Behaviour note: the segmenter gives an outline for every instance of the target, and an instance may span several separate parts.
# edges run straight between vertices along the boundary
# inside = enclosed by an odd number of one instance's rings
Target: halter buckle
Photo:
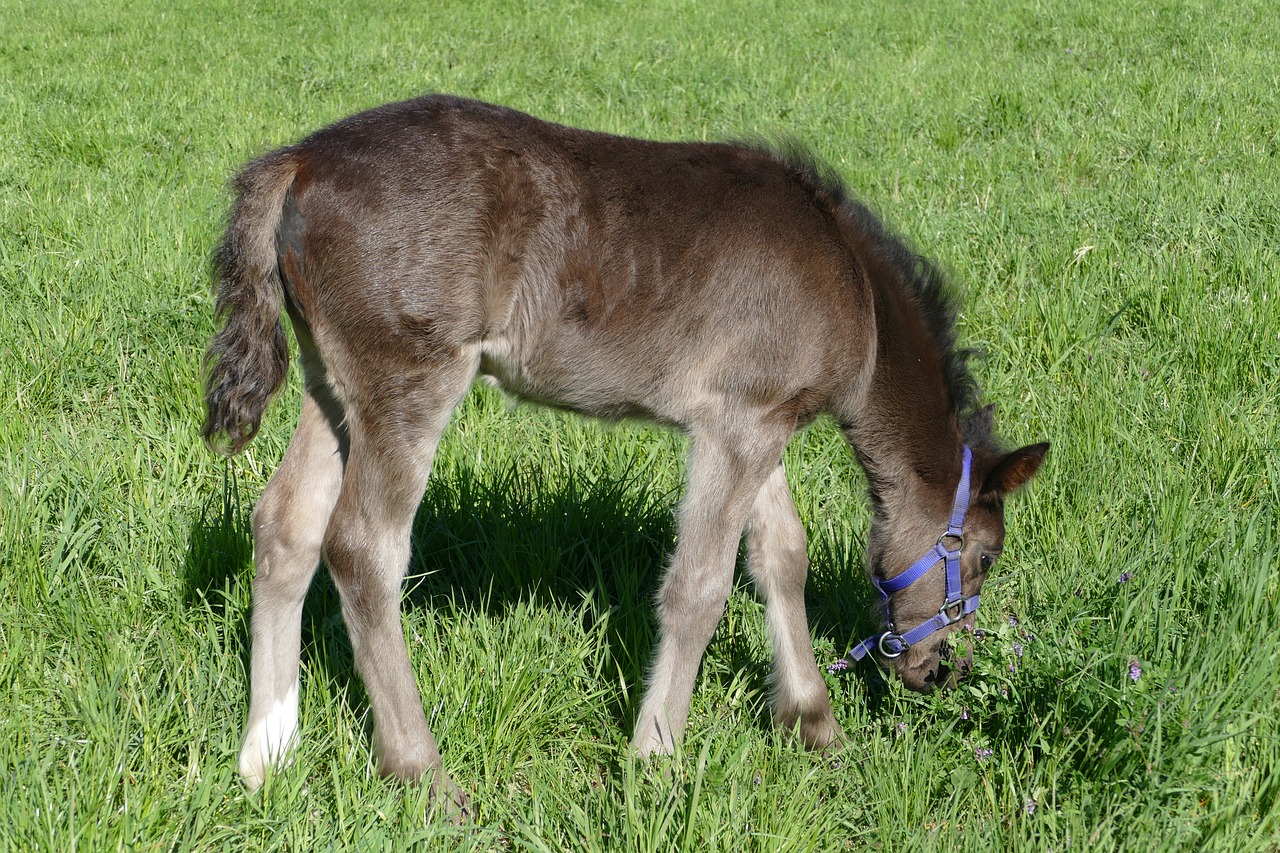
[[[885,659],[892,660],[898,658],[908,650],[910,646],[902,637],[902,636],[891,631],[886,631],[877,639],[877,650]],[[886,648],[886,642],[891,640],[895,641],[901,646],[895,651]]]

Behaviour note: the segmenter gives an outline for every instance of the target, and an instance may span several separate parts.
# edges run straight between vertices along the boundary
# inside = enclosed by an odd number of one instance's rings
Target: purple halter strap
[[[936,632],[957,622],[978,609],[979,595],[964,597],[961,585],[960,560],[963,544],[963,526],[969,505],[972,452],[966,444],[963,448],[961,473],[947,530],[933,547],[904,572],[886,581],[872,576],[872,582],[880,593],[882,610],[888,629],[881,634],[870,637],[849,650],[845,657],[856,662],[875,650],[888,659],[898,658],[910,647]],[[944,562],[946,572],[944,602],[936,615],[907,632],[897,634],[893,625],[889,607],[890,595],[911,585],[933,568],[939,562]],[[949,539],[955,543],[952,550],[945,546]]]

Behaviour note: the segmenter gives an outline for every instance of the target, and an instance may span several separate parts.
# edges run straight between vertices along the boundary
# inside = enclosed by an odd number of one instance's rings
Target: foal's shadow
[[[638,683],[646,670],[654,637],[654,600],[665,561],[675,539],[673,511],[677,498],[635,470],[589,478],[571,470],[559,470],[553,482],[539,469],[510,466],[500,471],[459,469],[431,479],[415,522],[406,598],[408,608],[444,606],[501,616],[520,604],[564,605],[581,609],[586,601],[597,618],[607,612],[604,631],[612,666],[628,683]],[[613,712],[622,720],[629,709],[617,706]]]
[[[605,630],[612,666],[629,684],[641,686],[651,661],[656,633],[655,596],[676,539],[675,513],[679,495],[662,489],[637,470],[586,478],[570,468],[549,483],[513,467],[501,473],[468,470],[432,479],[416,518],[407,596],[409,608],[445,603],[498,615],[523,602],[578,605],[588,598],[611,612]],[[812,562],[806,598],[810,625],[817,638],[830,637],[838,656],[845,651],[847,638],[869,634],[877,624],[868,606],[873,591],[862,573],[861,541],[844,549],[815,533],[809,547]],[[768,655],[741,636],[727,636],[723,621],[714,643],[729,672],[746,672],[762,686],[771,664]],[[875,708],[886,693],[884,680],[872,665],[857,669],[868,702]],[[639,707],[633,694],[628,706],[612,709],[620,727],[629,731]],[[745,579],[745,555],[740,552],[735,572],[736,585],[751,587]],[[760,725],[770,726],[770,711],[762,701],[759,709]]]
[[[609,615],[605,629],[612,671],[634,685],[641,685],[652,655],[656,620],[654,598],[675,539],[674,513],[679,496],[654,485],[641,471],[587,478],[571,471],[546,481],[537,470],[511,467],[498,472],[461,469],[433,474],[416,517],[406,591],[406,608],[454,609],[500,615],[523,603],[567,604],[578,608],[588,598]],[[223,614],[231,602],[241,613],[235,636],[247,674],[249,658],[248,604],[252,575],[252,547],[249,521],[251,498],[241,494],[231,472],[220,500],[213,500],[193,523],[184,565],[184,596],[187,606],[204,606]],[[811,572],[806,596],[812,629],[818,638],[830,637],[839,656],[849,638],[867,633],[875,626],[867,607],[871,590],[861,573],[861,557],[819,537],[810,542]],[[302,654],[354,708],[367,705],[341,615],[339,596],[326,570],[314,577],[304,603]],[[719,634],[717,641],[730,669],[750,672],[763,684],[769,663],[747,644]],[[872,667],[858,670],[868,703],[877,707],[885,684]],[[630,701],[621,696],[612,712],[622,730],[629,730],[638,706],[633,693]],[[759,724],[768,727],[768,709],[761,703]],[[737,573],[742,584],[743,560],[740,556]]]

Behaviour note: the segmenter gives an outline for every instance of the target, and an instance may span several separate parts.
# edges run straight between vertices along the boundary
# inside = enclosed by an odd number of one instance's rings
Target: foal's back
[[[775,409],[803,423],[826,408],[866,365],[874,328],[866,274],[850,247],[855,240],[837,202],[802,170],[761,151],[719,144],[650,142],[561,127],[505,108],[434,95],[383,107],[336,123],[282,152],[297,162],[279,234],[283,276],[294,315],[309,329],[338,388],[355,388],[376,375],[410,376],[433,363],[479,353],[480,368],[516,395],[606,418],[637,416],[688,427],[703,417],[723,418],[729,408]]]

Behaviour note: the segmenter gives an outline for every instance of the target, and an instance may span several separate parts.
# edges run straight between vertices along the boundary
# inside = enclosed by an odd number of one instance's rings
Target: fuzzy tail
[[[298,165],[288,152],[275,152],[252,163],[235,180],[237,197],[226,233],[213,258],[216,311],[225,324],[210,343],[205,357],[207,418],[202,433],[207,444],[217,452],[235,454],[255,436],[268,402],[285,380],[290,352],[281,317],[283,293],[275,246],[284,202]]]

